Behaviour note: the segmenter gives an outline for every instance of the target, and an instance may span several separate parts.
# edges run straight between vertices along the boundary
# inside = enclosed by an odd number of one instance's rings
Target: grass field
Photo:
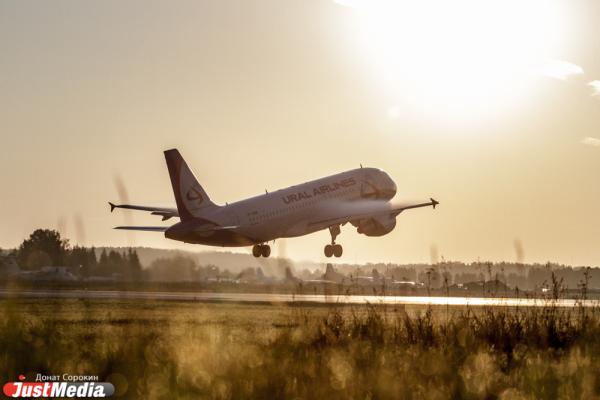
[[[600,312],[595,309],[563,309],[551,307],[530,309],[484,308],[395,308],[391,306],[326,307],[220,304],[189,302],[70,300],[21,300],[1,301],[0,372],[5,382],[15,380],[19,374],[25,374],[30,381],[37,373],[98,375],[102,381],[114,382],[119,398],[151,399],[184,398],[299,398],[345,398],[366,399],[389,398],[473,399],[596,398],[600,392]]]

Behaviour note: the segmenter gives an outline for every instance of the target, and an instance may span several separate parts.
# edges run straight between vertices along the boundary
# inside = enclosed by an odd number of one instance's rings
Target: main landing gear
[[[271,252],[271,249],[269,245],[265,244],[259,244],[253,246],[252,251],[254,257],[261,257],[261,256],[266,258],[270,256]]]
[[[335,240],[341,231],[339,224],[331,227],[329,229],[331,236],[331,244],[326,245],[324,248],[324,253],[327,258],[334,256],[338,258],[342,256],[343,252],[343,247],[339,244],[335,244]]]

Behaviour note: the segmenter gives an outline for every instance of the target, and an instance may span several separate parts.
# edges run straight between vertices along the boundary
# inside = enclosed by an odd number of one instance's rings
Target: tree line
[[[67,267],[72,274],[81,277],[99,276],[104,277],[120,277],[127,280],[140,280],[142,272],[142,267],[137,253],[134,249],[129,249],[122,253],[114,250],[103,249],[98,257],[95,247],[70,246],[68,239],[63,239],[58,231],[47,229],[37,229],[10,254],[15,257],[20,268],[24,270],[34,271],[46,266],[56,266]]]
[[[56,266],[67,267],[71,273],[81,278],[94,277],[108,277],[120,280],[181,281],[203,281],[213,279],[235,279],[241,277],[243,273],[235,274],[214,265],[200,265],[192,258],[180,256],[172,257],[158,257],[143,270],[136,250],[132,249],[121,251],[106,249],[99,251],[93,247],[72,246],[55,230],[37,229],[15,249],[9,252],[22,270],[34,271],[47,266]],[[408,281],[425,282],[433,288],[440,288],[448,285],[463,284],[471,282],[494,281],[502,282],[513,288],[532,290],[545,286],[554,278],[559,279],[564,288],[575,289],[584,283],[592,288],[600,288],[600,268],[576,267],[554,264],[528,264],[504,262],[497,263],[485,262],[466,263],[449,261],[444,261],[436,264],[408,264],[374,263],[363,265],[339,264],[334,267],[338,272],[348,277],[373,276],[383,277],[395,281]],[[322,279],[323,270],[311,270],[298,268],[295,273],[297,277],[305,280]],[[286,276],[283,270],[279,272],[280,277]],[[257,278],[263,278],[261,271]]]

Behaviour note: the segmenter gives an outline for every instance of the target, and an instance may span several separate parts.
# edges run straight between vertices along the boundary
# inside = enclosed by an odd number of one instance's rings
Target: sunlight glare
[[[471,0],[444,1],[338,0],[337,3],[351,7],[356,11],[359,23],[359,40],[368,64],[393,103],[408,104],[423,113],[452,118],[471,118],[491,113],[518,103],[531,91],[542,65],[549,59],[558,58],[565,22],[560,3],[541,0],[495,0],[491,1]]]

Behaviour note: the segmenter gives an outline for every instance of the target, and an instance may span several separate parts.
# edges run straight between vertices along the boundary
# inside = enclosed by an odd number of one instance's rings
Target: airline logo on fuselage
[[[186,196],[187,200],[192,201],[197,201],[197,205],[201,205],[203,201],[204,200],[202,195],[199,190],[194,187],[190,188],[186,194]]]
[[[348,178],[341,181],[319,186],[312,189],[312,191],[306,191],[294,193],[281,198],[285,204],[288,204],[303,200],[333,192],[343,188],[347,188],[352,186],[356,184],[355,178]]]

